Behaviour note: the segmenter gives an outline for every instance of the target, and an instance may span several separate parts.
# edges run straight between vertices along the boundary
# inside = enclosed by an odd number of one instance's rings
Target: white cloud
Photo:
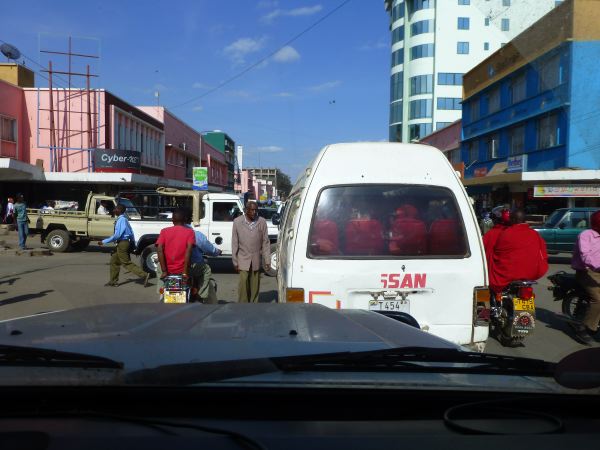
[[[204,109],[202,105],[197,105],[192,108],[192,112],[193,111],[199,112],[204,110],[202,109]]]
[[[249,38],[240,38],[224,48],[224,53],[236,64],[243,64],[247,55],[258,52],[263,48],[266,41],[265,36],[257,39]]]
[[[262,17],[262,21],[269,23],[279,17],[293,17],[308,16],[313,15],[319,12],[323,9],[322,5],[318,4],[317,5],[305,7],[296,8],[289,10],[276,9]]]
[[[213,87],[211,86],[201,82],[195,82],[194,84],[193,82],[192,88],[197,89],[210,89]]]
[[[274,61],[283,63],[296,61],[300,59],[300,55],[297,50],[290,46],[285,46],[276,53],[273,57]]]
[[[309,87],[308,89],[312,91],[317,92],[323,91],[335,88],[341,84],[341,80],[337,80],[333,81],[330,81]]]
[[[294,95],[293,93],[287,92],[281,92],[274,95],[277,97],[286,98],[293,97]]]
[[[285,150],[281,147],[273,145],[269,146],[266,146],[258,147],[257,146],[256,151],[262,153],[276,153],[284,151]]]

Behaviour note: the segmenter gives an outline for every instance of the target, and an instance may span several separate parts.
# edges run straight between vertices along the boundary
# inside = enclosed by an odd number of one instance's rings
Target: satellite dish
[[[21,54],[19,50],[15,47],[10,44],[6,43],[5,43],[1,45],[0,46],[0,51],[9,59],[16,60],[20,58]]]

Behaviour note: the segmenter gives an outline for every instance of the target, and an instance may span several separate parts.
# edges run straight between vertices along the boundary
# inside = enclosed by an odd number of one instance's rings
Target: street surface
[[[119,288],[104,287],[108,280],[110,249],[90,245],[85,252],[57,253],[47,256],[16,255],[14,250],[0,251],[0,321],[50,311],[63,310],[106,303],[136,302],[159,302],[154,278],[151,286],[144,288],[135,275],[121,271]],[[585,348],[572,339],[572,330],[562,318],[560,303],[552,300],[551,292],[547,290],[548,280],[543,278],[536,287],[537,324],[534,334],[526,339],[524,348],[505,348],[492,338],[488,341],[486,352],[528,357],[557,361],[572,352]],[[211,264],[218,287],[217,295],[220,301],[236,301],[238,276],[233,270],[229,259]],[[276,278],[262,275],[260,302],[276,301]],[[560,270],[569,270],[570,255],[550,256],[550,274]],[[4,241],[11,247],[16,248],[16,233],[12,232],[7,236],[0,236],[0,241]],[[42,248],[38,237],[34,236],[28,240],[28,247]],[[600,345],[599,338],[594,345]],[[135,257],[133,262],[140,263]]]

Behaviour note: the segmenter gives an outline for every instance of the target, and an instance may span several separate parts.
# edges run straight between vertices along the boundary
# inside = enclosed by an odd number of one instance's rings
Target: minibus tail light
[[[489,325],[490,315],[490,292],[488,286],[482,287],[474,287],[474,302],[473,306],[474,310],[474,326],[485,326]]]

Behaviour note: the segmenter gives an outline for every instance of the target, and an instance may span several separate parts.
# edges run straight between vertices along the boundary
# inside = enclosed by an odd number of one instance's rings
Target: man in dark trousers
[[[261,256],[265,271],[270,271],[270,242],[268,236],[267,224],[264,218],[258,216],[258,205],[254,202],[247,202],[245,210],[245,214],[235,219],[233,223],[232,238],[232,259],[235,270],[240,274],[238,302],[258,302],[260,287],[260,278]]]
[[[149,274],[135,264],[130,259],[130,248],[134,245],[135,241],[133,231],[125,214],[126,208],[123,204],[118,204],[115,209],[115,214],[117,217],[114,234],[110,237],[96,243],[101,246],[108,244],[112,242],[116,242],[116,248],[111,257],[110,264],[110,280],[104,286],[117,286],[121,265],[127,270],[144,279],[144,287],[148,285]]]

